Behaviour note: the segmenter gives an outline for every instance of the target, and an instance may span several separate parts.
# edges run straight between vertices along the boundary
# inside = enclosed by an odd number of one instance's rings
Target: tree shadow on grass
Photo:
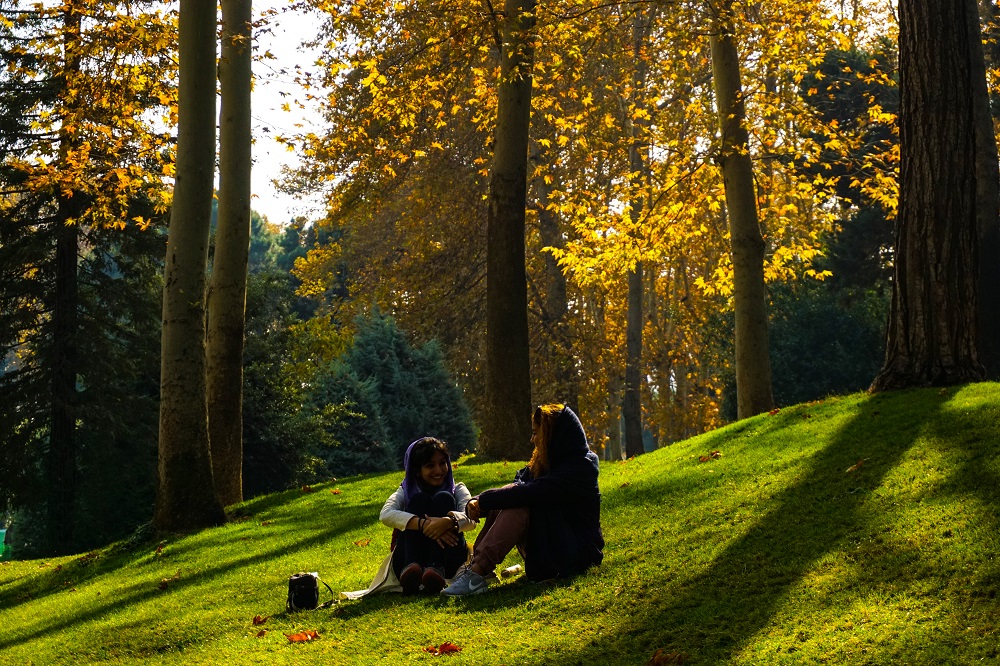
[[[203,585],[212,585],[214,580],[232,571],[288,556],[291,553],[310,549],[333,540],[338,536],[371,524],[370,514],[356,513],[349,519],[344,519],[329,528],[317,531],[310,530],[309,535],[291,542],[282,542],[267,550],[248,556],[235,558],[212,568],[204,569],[168,582],[165,589],[159,589],[154,581],[147,576],[140,582],[128,585],[115,594],[110,595],[82,613],[36,617],[37,621],[10,628],[0,640],[0,651],[16,645],[20,646],[86,622],[92,622],[162,595],[177,594],[187,589]],[[31,600],[57,593],[74,594],[60,584],[55,584],[53,572],[41,580],[33,579],[22,584],[38,591]],[[92,564],[85,578],[120,575],[129,561],[118,558],[109,558],[103,562]],[[5,597],[10,596],[18,603],[24,603],[27,599],[17,599],[18,590],[7,590],[0,599],[0,606],[4,603]],[[210,595],[218,596],[219,590],[214,586]],[[146,554],[128,559],[135,560]],[[205,556],[201,561],[211,561]]]
[[[862,402],[853,418],[832,438],[832,443],[812,457],[802,480],[772,497],[772,508],[743,535],[730,542],[701,574],[657,588],[651,587],[645,600],[615,634],[580,647],[579,661],[601,661],[603,654],[633,655],[635,663],[643,662],[658,648],[690,656],[694,662],[721,663],[730,659],[774,618],[790,589],[810,570],[811,566],[856,531],[864,528],[864,509],[870,495],[897,464],[920,435],[928,421],[937,416],[948,396],[924,391],[876,395]],[[892,444],[874,439],[897,405],[907,404],[907,414],[913,414],[913,401],[921,401],[921,418],[892,425],[897,431]],[[844,473],[861,459],[864,464],[853,473]]]

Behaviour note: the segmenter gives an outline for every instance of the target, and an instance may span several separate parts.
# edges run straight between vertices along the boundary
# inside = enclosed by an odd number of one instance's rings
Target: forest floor
[[[336,591],[365,588],[387,551],[391,532],[376,520],[383,501],[399,483],[399,472],[355,477],[254,499],[230,509],[231,523],[194,534],[132,540],[80,556],[0,564],[0,664],[373,664],[411,662],[466,664],[972,664],[1000,658],[1000,383],[962,387],[831,398],[743,421],[634,459],[601,466],[605,563],[585,575],[561,583],[533,584],[521,577],[500,581],[488,593],[465,599],[384,595],[294,614],[285,612],[286,578],[297,571],[317,571]],[[473,457],[459,461],[455,474],[475,492],[509,481],[517,465],[479,462]],[[447,642],[461,649],[436,658],[430,650]],[[315,631],[314,640],[293,643],[286,635]]]

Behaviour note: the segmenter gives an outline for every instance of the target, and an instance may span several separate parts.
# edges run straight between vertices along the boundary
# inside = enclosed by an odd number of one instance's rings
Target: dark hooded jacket
[[[527,578],[535,581],[574,575],[602,562],[604,542],[600,524],[601,497],[598,485],[599,463],[597,456],[589,450],[585,433],[576,414],[566,406],[557,418],[548,447],[549,471],[535,479],[526,466],[516,474],[514,486],[485,491],[479,497],[480,510],[485,511],[528,506],[530,513],[525,549],[525,566]]]

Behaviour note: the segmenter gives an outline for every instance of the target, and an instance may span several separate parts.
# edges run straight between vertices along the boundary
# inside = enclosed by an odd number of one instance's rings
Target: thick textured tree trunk
[[[208,301],[207,388],[213,474],[217,495],[224,506],[242,502],[242,400],[245,315],[251,208],[251,0],[223,0],[221,5],[223,26],[219,75],[221,93],[220,130],[220,176],[218,217],[211,285]]]
[[[984,376],[977,349],[976,295],[978,274],[976,140],[971,39],[978,39],[978,30],[970,30],[972,3],[937,0],[900,0],[900,201],[895,244],[894,285],[885,362],[871,390],[950,384],[977,380]]]
[[[1000,167],[986,75],[986,68],[978,1],[967,0],[972,70],[973,104],[975,116],[976,146],[976,205],[979,240],[978,309],[978,335],[980,358],[986,370],[986,379],[1000,380]],[[995,13],[995,7],[989,2],[990,19]]]
[[[181,0],[179,18],[179,88],[177,168],[165,266],[162,342],[158,485],[153,525],[162,530],[195,529],[224,522],[226,516],[214,490],[208,430],[205,354],[205,274],[207,261],[215,159],[216,35],[216,3],[202,0]]]
[[[535,3],[531,0],[506,0],[503,24],[503,42],[493,163],[490,182],[487,241],[487,410],[479,448],[486,457],[517,459],[530,457],[531,418],[532,412],[527,315],[527,291],[525,257],[525,209],[527,182],[527,154],[532,92],[533,35]]]
[[[737,48],[732,28],[732,0],[723,0],[718,7],[710,40],[714,82],[720,125],[720,161],[724,182],[727,212],[730,228],[734,281],[737,417],[741,419],[772,409],[773,405],[763,268],[765,246],[760,230],[754,189],[753,168],[748,146],[748,138]]]

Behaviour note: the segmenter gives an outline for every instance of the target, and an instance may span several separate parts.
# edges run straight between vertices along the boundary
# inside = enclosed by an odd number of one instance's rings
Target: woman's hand
[[[447,517],[425,517],[423,525],[423,534],[431,539],[438,540],[446,533],[453,529],[453,524],[451,518]]]
[[[465,508],[465,513],[467,517],[473,520],[478,520],[480,516],[480,510],[479,503],[478,499],[470,499]]]

